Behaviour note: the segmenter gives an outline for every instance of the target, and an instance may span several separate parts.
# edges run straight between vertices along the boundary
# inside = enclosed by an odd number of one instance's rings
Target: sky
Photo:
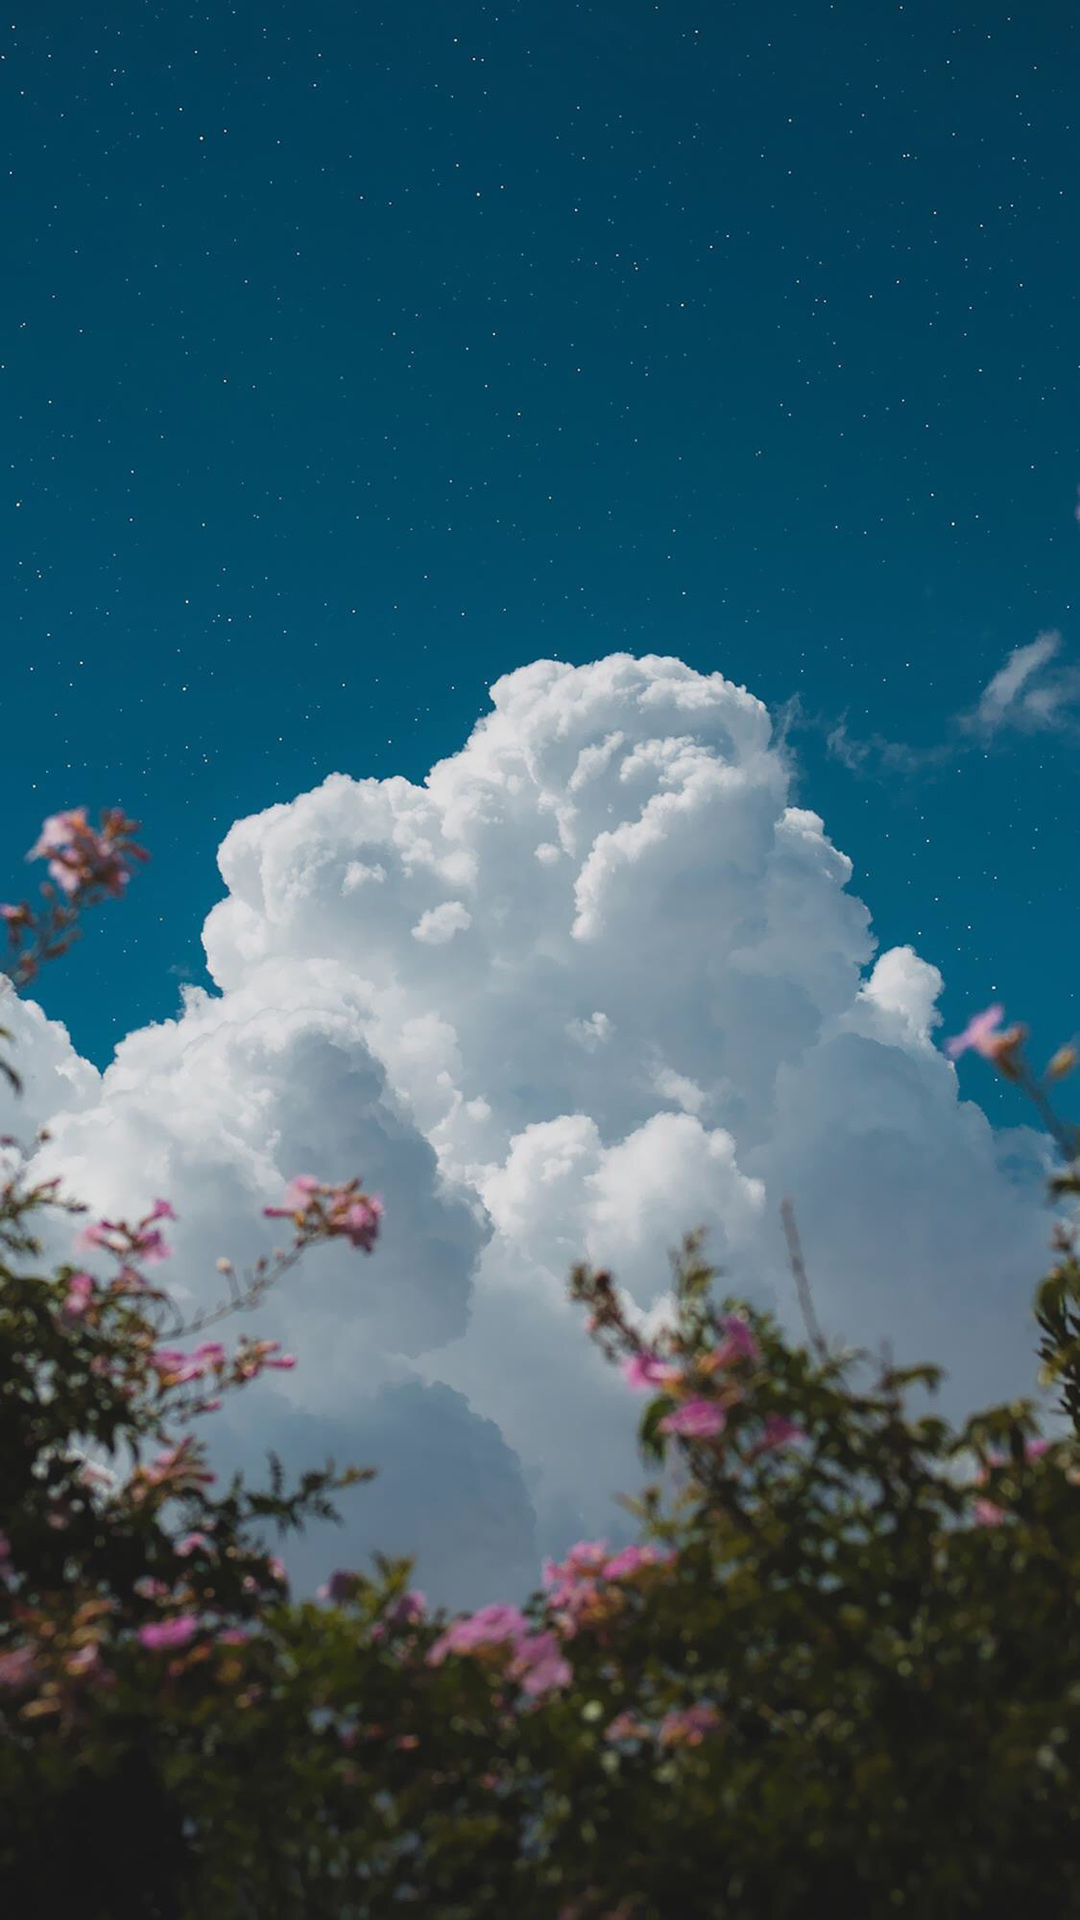
[[[34,884],[21,859],[46,811],[119,804],[139,819],[153,862],[39,988],[49,1018],[22,1034],[37,1117],[150,1110],[191,1049],[219,1049],[217,1090],[238,1074],[257,1112],[329,1098],[312,1055],[331,1045],[371,1077],[371,1151],[386,1157],[391,1106],[431,1214],[423,1258],[441,1244],[480,1330],[436,1381],[414,1334],[384,1328],[384,1347],[414,1369],[370,1391],[462,1395],[531,1473],[545,1416],[519,1435],[494,1383],[509,1335],[477,1305],[518,1260],[552,1276],[571,1244],[538,1243],[529,1183],[571,1165],[592,1198],[569,1209],[600,1258],[623,1216],[611,1198],[658,1115],[610,1068],[604,1017],[664,1084],[705,1171],[674,1192],[690,1207],[734,1139],[730,1199],[756,1218],[753,1182],[802,1176],[831,1206],[842,1174],[799,1161],[777,1101],[809,1099],[811,1052],[891,1020],[880,1092],[912,1073],[935,1114],[920,1153],[963,1140],[982,1170],[1031,1154],[1025,1135],[975,1136],[978,1102],[1007,1130],[1024,1116],[977,1062],[936,1080],[937,1042],[992,996],[1030,1020],[1039,1061],[1077,1026],[1072,852],[1080,691],[1075,131],[1080,48],[1057,5],[811,2],[351,6],[271,0],[193,11],[121,0],[93,21],[16,3],[4,21],[0,138],[7,147],[0,403],[7,477],[0,502],[3,892]],[[704,959],[684,990],[699,1027],[677,1040],[662,1004],[684,939],[788,984],[742,1001]],[[612,788],[603,815],[543,822],[584,763],[545,761],[554,725]],[[470,1021],[456,955],[484,932],[468,965],[515,1010],[498,1055]],[[245,1117],[221,1147],[262,1199],[292,1170]],[[541,1004],[591,1067],[587,1085],[519,1043]],[[845,1312],[884,1176],[867,1167],[865,1242],[823,1240]],[[400,851],[413,812],[428,776],[441,762],[456,799],[432,801],[436,852]],[[720,1005],[755,1036],[739,1084],[704,1032]],[[183,1186],[206,1114],[193,1099],[157,1169]],[[610,860],[645,863],[636,919],[609,905]],[[638,844],[684,830],[679,898]],[[941,1225],[946,1191],[901,1155],[908,1200]],[[238,1067],[225,1031],[244,1008],[266,1045]],[[576,1117],[596,1134],[561,1134],[536,1174],[531,1131]],[[572,894],[549,894],[540,844],[577,865]],[[551,1539],[572,1480],[529,1494]],[[771,717],[772,746],[733,737],[731,713]],[[837,1101],[874,1108],[830,1065],[820,1113]],[[614,1016],[620,966],[652,1011]],[[709,834],[723,827],[743,850],[719,877]],[[463,1142],[461,1111],[488,1105],[491,1136]],[[316,1036],[285,1032],[302,979]],[[901,1267],[880,1279],[879,1320],[904,1297]],[[525,928],[555,970],[539,979],[520,957]],[[104,1188],[114,1172],[72,1144],[73,1165]],[[520,782],[484,837],[492,784]],[[129,1153],[115,1203],[136,1191],[138,1125]],[[491,687],[505,706],[491,774]],[[433,1106],[417,1062],[453,1089]],[[827,968],[808,929],[835,925]],[[627,809],[639,778],[654,781],[640,818]],[[746,800],[712,793],[719,764]],[[721,900],[746,938],[718,934]],[[1011,1214],[1001,1245],[1032,1244]]]

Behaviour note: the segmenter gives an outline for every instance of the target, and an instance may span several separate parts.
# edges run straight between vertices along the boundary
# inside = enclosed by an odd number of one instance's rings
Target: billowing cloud
[[[934,1044],[940,976],[907,946],[876,957],[868,910],[850,890],[851,868],[814,813],[788,804],[789,766],[763,705],[745,690],[669,658],[616,655],[580,669],[544,660],[504,676],[462,751],[435,765],[423,784],[332,775],[318,789],[234,825],[218,856],[227,896],[209,913],[203,936],[215,994],[188,990],[178,1019],[129,1035],[100,1079],[32,1006],[16,1013],[31,1110],[54,1130],[43,1159],[100,1208],[133,1212],[160,1191],[177,1204],[175,1279],[194,1301],[206,1299],[219,1253],[247,1261],[269,1244],[260,1211],[293,1172],[362,1176],[387,1202],[385,1236],[374,1259],[320,1250],[258,1316],[301,1357],[274,1392],[262,1382],[224,1451],[245,1459],[266,1444],[299,1461],[327,1451],[383,1467],[379,1496],[354,1495],[347,1535],[304,1548],[341,1563],[373,1543],[419,1547],[421,1582],[452,1599],[522,1591],[540,1558],[582,1530],[626,1531],[611,1495],[640,1481],[631,1437],[638,1408],[589,1345],[566,1291],[567,1268],[581,1257],[611,1266],[646,1323],[665,1314],[670,1251],[686,1228],[704,1223],[731,1289],[792,1315],[778,1201],[794,1198],[822,1321],[839,1336],[950,1366],[954,1407],[1032,1386],[1027,1306],[1046,1240],[1040,1144],[1026,1130],[996,1136]]]

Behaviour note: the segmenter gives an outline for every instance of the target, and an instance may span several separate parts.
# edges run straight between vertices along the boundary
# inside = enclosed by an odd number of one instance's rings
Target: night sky
[[[154,858],[126,905],[101,913],[40,996],[99,1064],[129,1027],[176,1012],[180,980],[203,980],[199,927],[221,890],[214,851],[231,821],[341,772],[416,778],[462,743],[498,674],[543,655],[581,663],[615,650],[669,653],[745,684],[788,720],[799,802],[822,813],[886,944],[910,940],[946,973],[949,1027],[996,991],[1033,1021],[1040,1055],[1074,1026],[1076,730],[1066,701],[1048,725],[979,738],[959,722],[1012,650],[1059,628],[1063,671],[1076,656],[1078,310],[1077,144],[1080,38],[1063,5],[851,0],[481,4],[272,0],[196,9],[123,0],[99,10],[14,3],[6,17],[0,120],[5,158],[2,421],[4,895],[27,889],[22,856],[46,810],[118,803],[139,817]]]

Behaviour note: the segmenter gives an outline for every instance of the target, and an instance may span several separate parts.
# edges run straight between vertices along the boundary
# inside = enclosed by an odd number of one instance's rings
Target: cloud
[[[849,733],[846,717],[824,725],[828,752],[854,773],[924,774],[953,761],[958,753],[988,747],[1011,732],[1029,734],[1052,732],[1074,734],[1080,725],[1080,668],[1070,665],[1050,667],[1060,654],[1062,639],[1057,631],[1043,631],[1031,642],[1013,649],[1002,667],[993,675],[971,710],[954,715],[947,740],[919,747],[888,739],[879,733],[860,738]],[[788,729],[806,721],[802,704],[792,710],[789,702]]]
[[[250,1458],[269,1445],[297,1464],[327,1452],[382,1468],[379,1494],[356,1493],[342,1539],[312,1534],[297,1563],[304,1579],[383,1543],[420,1548],[419,1581],[442,1597],[516,1595],[580,1531],[628,1535],[611,1495],[641,1483],[632,1437],[639,1406],[591,1346],[567,1297],[567,1269],[582,1257],[613,1267],[644,1325],[668,1312],[669,1252],[687,1228],[703,1223],[730,1287],[792,1318],[792,1291],[777,1206],[793,1196],[823,1322],[850,1340],[949,1365],[954,1409],[1032,1387],[1028,1301],[1044,1255],[1043,1148],[1028,1131],[996,1135],[934,1043],[940,976],[908,946],[876,956],[868,909],[850,890],[851,866],[812,811],[790,805],[790,751],[750,692],[666,657],[615,655],[580,668],[542,660],[502,677],[467,742],[418,784],[332,775],[314,790],[234,825],[219,851],[226,896],[209,912],[203,936],[215,994],[186,987],[179,1017],[129,1035],[102,1077],[78,1059],[63,1031],[26,1003],[15,1014],[31,1112],[54,1131],[41,1159],[102,1210],[133,1213],[164,1192],[180,1212],[172,1277],[193,1302],[212,1296],[217,1255],[248,1263],[273,1241],[260,1211],[293,1172],[363,1176],[387,1203],[385,1236],[372,1260],[323,1249],[260,1310],[260,1324],[299,1353],[298,1369],[252,1391],[238,1427],[222,1428],[222,1456]]]
[[[1076,726],[1075,706],[1080,697],[1080,669],[1069,666],[1050,672],[1045,671],[1061,652],[1061,634],[1055,631],[1045,631],[1029,644],[1015,648],[984,690],[973,712],[961,718],[961,725],[988,741],[1006,727],[1030,733]]]

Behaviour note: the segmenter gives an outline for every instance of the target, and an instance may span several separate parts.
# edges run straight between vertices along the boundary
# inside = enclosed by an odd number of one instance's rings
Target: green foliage
[[[0,1880],[8,1911],[119,1920],[375,1920],[405,1911],[457,1920],[766,1920],[1013,1915],[1021,1901],[1056,1915],[1080,1914],[1080,1448],[1080,1264],[1070,1229],[1058,1226],[1055,1268],[1035,1296],[1041,1360],[1066,1416],[1053,1443],[1039,1442],[1028,1403],[992,1409],[956,1429],[924,1406],[938,1369],[879,1367],[829,1347],[816,1325],[793,1220],[786,1223],[810,1344],[788,1342],[773,1319],[724,1300],[695,1234],[675,1262],[676,1320],[657,1352],[645,1353],[611,1274],[576,1268],[570,1286],[602,1351],[653,1390],[640,1426],[646,1460],[681,1459],[680,1489],[625,1502],[643,1522],[640,1554],[583,1542],[518,1618],[431,1619],[408,1592],[409,1562],[377,1558],[372,1572],[334,1576],[332,1604],[297,1603],[264,1543],[267,1528],[297,1529],[367,1473],[328,1465],[291,1487],[273,1458],[265,1488],[211,1481],[195,1425],[277,1359],[265,1343],[208,1344],[186,1357],[161,1342],[192,1335],[144,1273],[162,1206],[135,1227],[100,1223],[116,1278],[94,1286],[70,1265],[42,1272],[39,1218],[72,1207],[53,1184],[33,1185],[14,1158],[0,1197]],[[294,1252],[231,1292],[223,1311],[248,1309],[314,1238],[374,1231],[352,1186],[344,1198],[296,1199]]]

